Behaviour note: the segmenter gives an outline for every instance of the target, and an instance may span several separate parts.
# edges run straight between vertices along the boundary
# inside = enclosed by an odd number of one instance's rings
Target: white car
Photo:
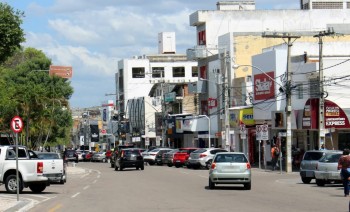
[[[221,152],[228,152],[227,150],[220,148],[203,148],[196,150],[191,153],[189,159],[188,158],[188,163],[190,167],[196,167],[194,168],[204,167],[208,169],[210,168],[212,161],[216,153]]]
[[[247,158],[244,153],[240,152],[221,152],[216,154],[214,158],[211,166],[209,170],[209,189],[214,189],[217,184],[243,184],[245,190],[251,190],[251,166]]]
[[[144,160],[144,162],[146,162],[151,165],[154,165],[156,162],[156,158],[157,154],[161,153],[162,152],[164,151],[162,150],[173,150],[169,148],[158,148],[151,150],[146,152],[146,151],[142,153]]]

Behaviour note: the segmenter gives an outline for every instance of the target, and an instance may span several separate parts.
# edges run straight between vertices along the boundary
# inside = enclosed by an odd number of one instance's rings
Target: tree
[[[20,48],[20,44],[25,41],[24,32],[20,26],[22,23],[22,19],[25,13],[18,10],[15,11],[12,7],[5,3],[0,3],[0,40],[0,64],[5,61],[8,57],[12,56],[16,49]]]
[[[70,140],[70,130],[72,126],[71,113],[69,109],[68,101],[74,91],[68,80],[55,76],[49,76],[48,72],[51,60],[47,58],[43,52],[32,48],[23,49],[18,49],[0,68],[0,104],[0,130],[4,131],[8,130],[8,124],[13,116],[21,114],[25,124],[24,132],[30,141],[30,145],[33,149],[37,146],[56,144],[68,144]]]

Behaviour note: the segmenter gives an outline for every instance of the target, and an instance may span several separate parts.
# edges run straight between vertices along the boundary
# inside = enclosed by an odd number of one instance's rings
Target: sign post
[[[18,164],[18,133],[22,131],[23,127],[23,121],[19,116],[15,116],[11,121],[11,128],[14,133],[15,133],[16,137],[15,141],[16,153],[16,174],[17,192],[17,201],[19,201],[19,181]]]

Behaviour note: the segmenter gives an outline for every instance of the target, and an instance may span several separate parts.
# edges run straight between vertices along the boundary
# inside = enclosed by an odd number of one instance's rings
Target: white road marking
[[[80,194],[80,192],[77,193],[70,197],[73,198],[74,198]]]
[[[89,188],[91,186],[88,185],[83,188],[85,190]]]
[[[94,184],[98,181],[96,180],[94,180],[93,183]]]

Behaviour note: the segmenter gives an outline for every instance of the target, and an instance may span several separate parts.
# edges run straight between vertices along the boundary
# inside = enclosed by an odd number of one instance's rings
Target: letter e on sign
[[[14,133],[18,133],[22,131],[23,127],[23,121],[19,116],[15,116],[11,121],[11,128]]]

